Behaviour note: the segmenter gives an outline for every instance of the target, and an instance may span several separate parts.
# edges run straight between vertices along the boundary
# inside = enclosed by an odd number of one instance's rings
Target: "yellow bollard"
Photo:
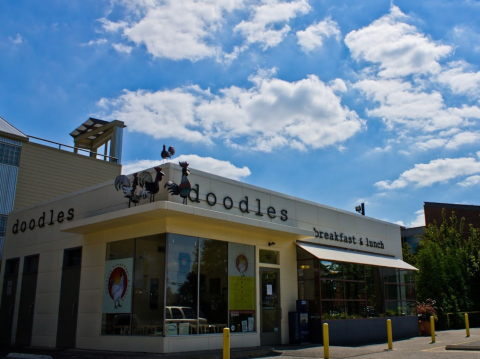
[[[223,359],[230,359],[230,329],[228,328],[224,328],[223,331]]]
[[[431,333],[432,343],[435,343],[435,326],[434,317],[432,316],[430,317]]]
[[[470,337],[470,333],[469,322],[468,315],[469,314],[465,313],[465,317],[466,331],[466,337]]]
[[[388,346],[388,350],[393,350],[392,335],[392,326],[391,321],[389,318],[387,321],[387,328]]]
[[[324,355],[324,359],[329,359],[329,336],[328,323],[324,323],[323,326],[323,337]]]

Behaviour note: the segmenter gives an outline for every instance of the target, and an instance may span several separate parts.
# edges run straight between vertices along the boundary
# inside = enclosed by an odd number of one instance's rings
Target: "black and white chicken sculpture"
[[[162,167],[154,167],[156,174],[154,181],[150,172],[146,171],[142,171],[138,176],[139,182],[139,186],[143,189],[141,193],[142,196],[150,196],[150,202],[154,202],[154,195],[159,192],[159,183],[162,179],[165,174],[162,171]]]
[[[124,197],[129,199],[128,207],[130,208],[131,203],[138,204],[141,198],[146,198],[146,194],[143,193],[137,194],[138,178],[138,174],[134,172],[133,177],[134,177],[132,183],[126,175],[120,175],[115,178],[115,187],[117,191],[121,189],[124,193]]]

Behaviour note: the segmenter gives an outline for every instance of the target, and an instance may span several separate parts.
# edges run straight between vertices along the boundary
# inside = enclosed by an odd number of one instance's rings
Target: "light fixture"
[[[308,269],[311,267],[308,265],[301,265],[300,268],[303,269]]]
[[[268,246],[274,246],[275,244],[275,242],[268,242]]]
[[[365,215],[365,212],[364,203],[361,203],[361,205],[355,207],[355,210],[359,213],[363,215]]]

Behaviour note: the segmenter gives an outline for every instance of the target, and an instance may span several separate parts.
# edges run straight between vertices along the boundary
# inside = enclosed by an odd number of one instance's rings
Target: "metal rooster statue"
[[[173,146],[170,146],[167,151],[166,146],[167,145],[163,145],[163,149],[161,153],[161,157],[164,159],[164,163],[167,158],[171,158],[175,153],[175,150]]]
[[[150,195],[150,202],[153,202],[155,194],[159,192],[159,183],[162,179],[165,174],[162,172],[162,168],[158,167],[154,167],[156,173],[155,180],[152,180],[152,176],[150,172],[146,171],[143,171],[138,175],[140,187],[144,188],[141,194],[145,198]]]
[[[141,198],[146,198],[146,195],[143,194],[143,190],[140,194],[137,194],[138,178],[138,174],[134,172],[133,177],[134,177],[132,183],[130,181],[128,177],[124,175],[120,175],[116,177],[115,182],[115,187],[118,192],[121,188],[124,194],[124,197],[129,199],[128,206],[130,209],[131,203],[138,204]]]
[[[133,174],[133,179],[132,183],[126,175],[118,175],[115,180],[115,187],[117,191],[122,189],[125,198],[129,198],[128,206],[130,209],[131,203],[137,204],[142,199],[144,199],[150,196],[150,202],[154,202],[154,195],[159,192],[159,183],[165,174],[162,172],[160,167],[154,167],[156,174],[154,181],[151,173],[147,171],[142,171],[140,174],[136,173]],[[142,189],[137,193],[138,188]]]
[[[168,192],[172,195],[178,195],[183,198],[183,204],[187,204],[187,199],[191,189],[191,185],[188,179],[189,172],[188,168],[189,164],[186,162],[179,162],[179,164],[182,168],[182,174],[181,181],[179,185],[172,181],[167,182],[164,187],[168,188]]]

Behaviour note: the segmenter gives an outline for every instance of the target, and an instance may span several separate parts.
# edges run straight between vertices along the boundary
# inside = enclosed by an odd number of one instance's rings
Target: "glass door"
[[[260,268],[261,288],[261,331],[260,335],[261,345],[276,345],[281,344],[281,322],[282,316],[280,304],[280,278],[279,269],[269,268]]]

